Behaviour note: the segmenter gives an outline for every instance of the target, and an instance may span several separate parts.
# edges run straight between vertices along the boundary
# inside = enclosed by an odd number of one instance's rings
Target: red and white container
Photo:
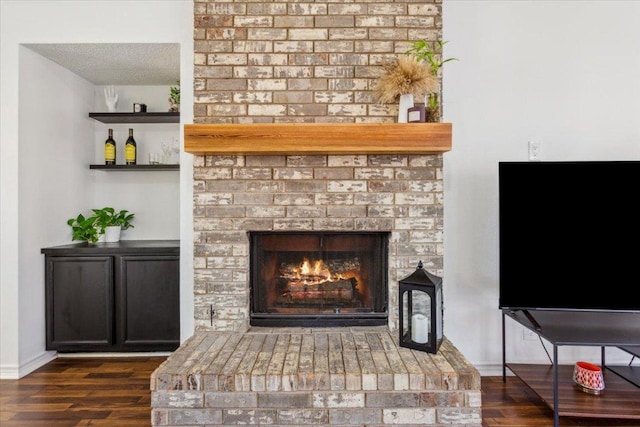
[[[603,373],[601,367],[591,363],[583,361],[580,361],[575,364],[573,375],[573,380],[576,384],[579,387],[585,392],[593,394],[600,394],[605,388]]]

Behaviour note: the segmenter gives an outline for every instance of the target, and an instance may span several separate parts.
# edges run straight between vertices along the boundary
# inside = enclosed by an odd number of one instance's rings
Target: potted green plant
[[[95,222],[100,234],[105,234],[105,242],[116,242],[120,240],[120,231],[135,227],[131,223],[135,215],[127,210],[116,211],[113,207],[105,207],[101,209],[91,209],[96,219]]]
[[[448,42],[440,39],[435,40],[436,48],[432,50],[431,42],[423,39],[411,42],[412,47],[404,53],[407,55],[412,55],[415,59],[428,65],[433,76],[437,78],[440,69],[445,63],[459,59],[453,58],[442,59],[443,46]],[[439,122],[441,113],[439,97],[439,89],[429,92],[425,99],[426,122]]]
[[[170,94],[169,99],[170,107],[169,112],[179,112],[180,100],[180,87],[178,86],[171,86],[170,89]],[[177,83],[179,84],[180,82],[178,79]]]
[[[79,214],[77,217],[68,219],[67,223],[72,229],[72,240],[83,241],[93,244],[99,241],[100,235],[100,231],[96,224],[96,216],[93,215],[86,218],[83,214]]]

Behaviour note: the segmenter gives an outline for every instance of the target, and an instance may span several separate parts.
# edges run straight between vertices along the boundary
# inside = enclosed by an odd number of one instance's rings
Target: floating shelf
[[[148,112],[146,113],[89,113],[89,117],[90,117],[103,123],[152,123],[156,124],[161,123],[179,123],[180,119],[180,112]]]
[[[377,154],[383,155],[400,154],[440,154],[451,150],[452,140],[452,123],[266,123],[252,123],[250,124],[185,124],[184,129],[185,151],[193,154],[206,155],[315,155]]]
[[[173,171],[181,169],[179,164],[163,164],[153,165],[149,164],[133,165],[111,165],[95,164],[91,164],[90,169],[98,170],[111,171]]]

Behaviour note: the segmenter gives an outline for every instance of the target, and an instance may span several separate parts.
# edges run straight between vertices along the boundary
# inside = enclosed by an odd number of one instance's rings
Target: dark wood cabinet
[[[113,345],[113,316],[114,298],[113,275],[113,257],[105,256],[86,257],[82,256],[46,256],[46,300],[47,322],[46,327],[47,351],[72,346],[81,346],[85,349],[109,347]]]
[[[45,259],[46,337],[46,349],[62,352],[80,352],[103,351],[119,352],[138,351],[172,351],[179,347],[180,324],[179,315],[179,241],[121,241],[117,243],[99,243],[94,245],[79,243],[42,249]]]
[[[171,348],[175,346],[180,333],[179,322],[179,257],[169,255],[165,256],[157,255],[140,256],[136,255],[127,255],[117,257],[116,293],[117,297],[116,312],[116,318],[118,322],[120,342],[123,348],[138,348],[152,346]]]

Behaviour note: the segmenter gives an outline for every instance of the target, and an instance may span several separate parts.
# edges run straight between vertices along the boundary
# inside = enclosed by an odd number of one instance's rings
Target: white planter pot
[[[120,238],[121,231],[121,227],[119,226],[109,226],[105,228],[105,242],[119,242]]]

